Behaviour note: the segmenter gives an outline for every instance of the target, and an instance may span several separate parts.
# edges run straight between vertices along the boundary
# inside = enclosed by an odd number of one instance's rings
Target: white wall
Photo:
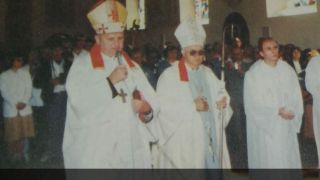
[[[34,45],[38,45],[40,44],[47,38],[51,35],[55,33],[61,33],[59,32],[74,34],[86,32],[88,32],[88,28],[87,27],[88,21],[86,21],[86,19],[85,15],[89,8],[88,4],[92,5],[93,4],[92,0],[81,0],[81,3],[76,3],[75,14],[75,21],[73,25],[69,26],[48,26],[45,21],[45,0],[33,0],[32,3],[32,9],[33,7],[32,16],[32,21],[33,43]]]
[[[205,27],[207,34],[207,43],[212,43],[216,41],[218,41],[222,42],[222,31],[224,22],[226,17],[232,12],[232,8],[227,5],[227,3],[222,0],[209,0],[209,9],[210,23],[209,25],[205,25]]]
[[[204,26],[207,33],[207,42],[212,43],[215,41],[221,41],[222,37],[222,27],[225,19],[228,14],[234,11],[241,13],[247,22],[250,32],[250,42],[256,46],[257,40],[262,34],[261,28],[264,26],[270,27],[272,36],[284,44],[289,43],[293,43],[304,48],[310,47],[313,48],[320,48],[320,13],[294,16],[269,18],[266,17],[266,0],[244,0],[237,6],[232,8],[228,6],[226,2],[222,0],[209,0],[210,12],[210,24]],[[82,3],[77,3],[76,14],[76,23],[71,27],[62,26],[58,27],[47,27],[45,23],[45,14],[44,4],[45,0],[33,0],[33,15],[32,27],[33,35],[33,44],[39,44],[50,35],[57,32],[75,33],[82,32],[90,32],[88,28],[88,23],[85,17],[81,17],[90,7],[92,0],[82,0]],[[173,34],[176,27],[165,26],[160,28],[154,29],[147,28],[147,30],[135,34],[137,40],[137,44],[143,44],[149,42],[159,46],[162,42],[162,34],[166,34],[166,39],[177,43]],[[5,19],[6,9],[5,0],[0,0],[0,42],[4,42],[5,30]]]
[[[86,12],[88,11],[95,1],[91,0],[81,0],[81,3],[76,3],[75,14],[76,19],[74,25],[70,26],[62,26],[48,27],[45,21],[45,0],[33,0],[32,3],[32,37],[33,45],[37,45],[41,44],[44,40],[54,33],[62,32],[74,34],[75,33],[81,33],[92,32],[85,16]],[[206,30],[207,34],[207,42],[211,43],[215,41],[221,41],[222,37],[222,27],[225,18],[232,10],[227,4],[221,0],[209,0],[210,12],[210,24],[204,26]],[[177,42],[173,34],[176,27],[168,26],[157,28],[153,28],[147,27],[146,31],[141,31],[135,34],[137,40],[136,43],[138,45],[142,45],[148,42],[153,44],[156,46],[162,44],[162,37],[164,33],[167,41]],[[5,17],[6,11],[5,0],[0,0],[0,42],[4,42],[5,30]]]
[[[250,31],[250,40],[252,44],[256,45],[258,38],[263,35],[261,29],[264,25],[270,27],[271,35],[281,43],[283,44],[292,43],[301,47],[302,48],[320,48],[320,19],[319,4],[318,7],[318,13],[303,15],[281,17],[267,18],[266,13],[266,0],[245,0],[238,6],[233,9],[242,14],[246,20]]]

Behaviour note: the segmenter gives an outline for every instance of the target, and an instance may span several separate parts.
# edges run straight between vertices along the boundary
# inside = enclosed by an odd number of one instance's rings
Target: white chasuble
[[[152,121],[147,125],[141,122],[137,116],[133,111],[131,102],[133,90],[138,89],[152,107],[155,117],[158,111],[158,104],[154,90],[150,85],[139,66],[131,61],[125,60],[127,56],[121,55],[120,62],[114,57],[113,58],[102,55],[103,61],[98,68],[94,68],[89,53],[74,61],[69,73],[66,85],[68,95],[67,112],[67,116],[63,146],[64,160],[66,168],[151,168],[151,155],[149,143],[155,139],[148,131],[147,126],[152,130]],[[128,71],[128,78],[125,80],[114,85],[119,94],[122,89],[125,94],[126,103],[123,101],[121,96],[112,97],[112,91],[106,79],[119,63],[127,65]]]
[[[201,65],[197,71],[192,72],[185,64],[183,60],[178,61],[180,62],[175,62],[170,68],[166,69],[160,77],[157,86],[157,93],[160,103],[159,123],[163,137],[160,141],[160,145],[165,152],[166,156],[161,155],[159,164],[159,168],[230,168],[230,163],[228,151],[226,144],[225,133],[223,133],[223,138],[221,138],[221,133],[227,125],[232,114],[232,109],[228,106],[225,110],[225,118],[223,122],[219,117],[219,111],[216,106],[216,102],[219,100],[217,95],[220,88],[221,83],[207,67]],[[209,111],[202,113],[198,112],[195,105],[194,98],[200,95],[204,96],[207,100],[209,105]],[[222,154],[223,163],[221,167],[221,154]],[[223,153],[220,152],[221,146],[223,146]],[[229,98],[227,94],[225,95]]]
[[[299,133],[302,119],[303,109],[302,95],[297,77],[293,69],[284,61],[278,61],[276,67],[268,66],[264,61],[260,60],[254,64],[246,74],[244,86],[244,102],[247,121],[247,130],[248,158],[249,168],[301,168],[301,162],[297,134]],[[285,109],[294,112],[294,118],[291,120],[285,120],[278,114],[281,107],[287,108]]]

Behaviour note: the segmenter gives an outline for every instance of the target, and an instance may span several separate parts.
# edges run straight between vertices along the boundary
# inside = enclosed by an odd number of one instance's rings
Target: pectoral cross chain
[[[122,102],[125,103],[126,103],[126,99],[127,93],[124,92],[123,89],[120,89],[120,93],[118,95],[122,98]]]

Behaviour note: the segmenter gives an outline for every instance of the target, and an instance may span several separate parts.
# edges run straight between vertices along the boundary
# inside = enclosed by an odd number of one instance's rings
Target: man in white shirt
[[[67,95],[66,90],[65,83],[71,63],[62,58],[62,44],[57,42],[51,45],[52,54],[52,58],[48,60],[43,64],[38,73],[42,76],[42,80],[44,84],[42,95],[46,108],[47,112],[48,130],[48,138],[46,150],[45,154],[42,156],[41,161],[54,160],[58,162],[62,162],[62,145],[64,129],[65,125],[66,113]]]
[[[231,98],[230,103],[234,113],[233,114],[227,129],[227,135],[228,145],[230,153],[232,167],[236,169],[248,169],[247,160],[247,154],[246,131],[246,118],[244,110],[243,97],[244,76],[252,64],[244,61],[244,54],[243,50],[239,47],[235,47],[231,49],[231,61],[226,64],[225,76],[226,82],[226,89],[229,94]]]

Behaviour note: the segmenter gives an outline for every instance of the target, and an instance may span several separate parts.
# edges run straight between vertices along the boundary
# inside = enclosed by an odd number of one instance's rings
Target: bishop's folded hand
[[[288,120],[292,120],[295,116],[293,112],[291,111],[286,110],[286,108],[285,107],[281,107],[280,109],[279,107],[279,112],[278,113],[283,119]]]
[[[200,112],[202,111],[204,112],[208,111],[209,105],[208,107],[208,103],[204,97],[200,96],[198,96],[194,101],[196,106],[196,110]]]
[[[113,85],[114,84],[115,84],[121,81],[126,79],[128,74],[128,71],[126,65],[122,64],[120,65],[119,65],[113,70],[109,76],[109,78]]]
[[[146,122],[146,120],[145,116],[150,114],[151,112],[152,114],[152,109],[150,105],[144,98],[142,95],[138,95],[140,96],[140,99],[137,98],[133,98],[132,101],[132,105],[134,112],[135,112],[139,115],[139,119],[143,122]]]

